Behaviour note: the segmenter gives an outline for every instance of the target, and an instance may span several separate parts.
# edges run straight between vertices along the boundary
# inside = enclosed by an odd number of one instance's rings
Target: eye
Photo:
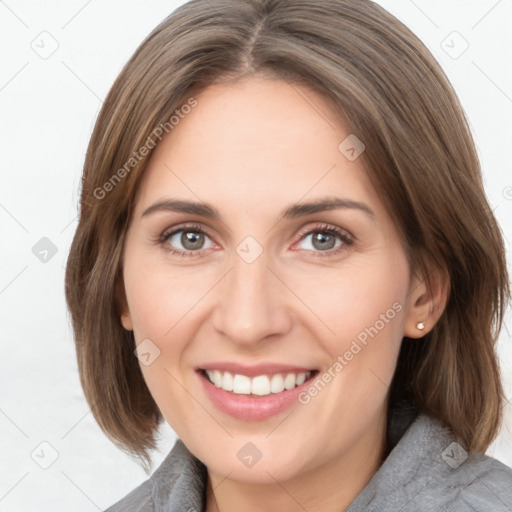
[[[211,239],[200,226],[184,226],[179,229],[175,229],[170,232],[162,234],[160,238],[160,242],[164,247],[165,249],[174,254],[180,254],[184,256],[190,255],[195,252],[199,252],[202,250],[211,248],[213,244]]]
[[[346,249],[354,243],[353,237],[343,230],[334,226],[328,225],[322,225],[304,232],[301,236],[300,240],[294,245],[304,250],[308,251],[314,256],[333,256]],[[158,240],[165,250],[175,255],[188,256],[195,256],[200,254],[204,250],[212,248],[215,245],[210,237],[201,226],[195,225],[182,226],[163,233]]]
[[[303,234],[298,244],[302,243],[302,249],[316,253],[327,253],[325,254],[315,254],[315,256],[331,256],[340,252],[346,249],[354,243],[353,238],[345,231],[333,226],[327,225],[319,226]]]

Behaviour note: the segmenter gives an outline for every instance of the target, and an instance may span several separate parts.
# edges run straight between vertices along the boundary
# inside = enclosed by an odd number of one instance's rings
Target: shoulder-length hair
[[[440,420],[465,444],[467,451],[485,451],[497,434],[501,421],[504,396],[495,346],[510,293],[502,235],[484,192],[479,161],[464,111],[447,77],[423,43],[402,23],[378,5],[367,0],[193,0],[176,9],[142,43],[124,67],[107,96],[93,130],[84,165],[80,199],[79,221],[69,254],[65,280],[67,302],[72,318],[81,382],[87,400],[100,427],[120,448],[150,464],[149,450],[156,447],[156,433],[163,418],[146,385],[135,356],[133,332],[124,330],[119,319],[124,292],[121,267],[125,235],[134,207],[134,198],[156,142],[174,127],[171,116],[178,118],[195,100],[193,94],[214,83],[225,83],[256,74],[313,88],[331,103],[350,130],[367,146],[361,157],[369,176],[397,226],[413,272],[429,280],[429,269],[436,268],[449,276],[449,298],[443,314],[431,331],[419,341],[404,339],[390,391],[390,403],[408,396],[420,410]]]

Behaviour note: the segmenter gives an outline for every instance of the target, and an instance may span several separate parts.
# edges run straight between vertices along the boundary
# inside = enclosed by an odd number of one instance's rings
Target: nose
[[[292,324],[292,317],[285,301],[286,297],[284,285],[268,267],[268,260],[264,251],[255,261],[248,263],[235,252],[232,267],[221,283],[217,291],[218,297],[213,313],[213,326],[216,331],[226,336],[234,343],[242,345],[255,345],[259,342],[272,336],[283,335],[290,331]]]

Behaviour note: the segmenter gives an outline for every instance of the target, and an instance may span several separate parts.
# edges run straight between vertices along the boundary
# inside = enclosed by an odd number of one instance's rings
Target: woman
[[[501,233],[484,194],[478,159],[465,115],[445,75],[423,44],[401,23],[373,2],[344,0],[195,0],[180,7],[147,37],[119,75],[102,108],[87,153],[82,186],[80,219],[69,257],[65,290],[73,321],[82,385],[96,419],[110,439],[148,464],[160,421],[166,420],[180,438],[153,476],[108,511],[362,510],[512,510],[512,469],[483,454],[498,432],[502,416],[503,392],[494,348],[510,293]]]

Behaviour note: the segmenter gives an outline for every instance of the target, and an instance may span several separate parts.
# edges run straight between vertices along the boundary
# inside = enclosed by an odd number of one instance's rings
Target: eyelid
[[[354,237],[346,230],[335,225],[323,222],[313,226],[309,226],[300,230],[297,236],[300,241],[305,235],[310,234],[316,232],[332,232],[347,239],[354,240]]]
[[[159,237],[160,240],[165,241],[178,232],[187,230],[190,231],[199,232],[204,234],[208,236],[213,240],[213,238],[206,228],[198,224],[191,223],[193,224],[186,223],[181,225],[174,226],[170,228],[166,228]]]

